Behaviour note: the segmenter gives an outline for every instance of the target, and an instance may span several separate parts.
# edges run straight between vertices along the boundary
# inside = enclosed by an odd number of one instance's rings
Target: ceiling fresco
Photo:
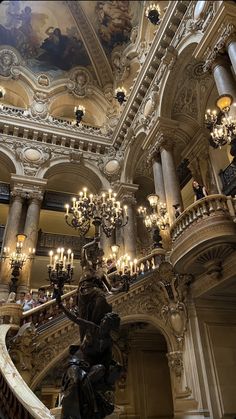
[[[80,3],[94,28],[107,55],[110,55],[115,46],[127,44],[130,40],[131,33],[133,28],[138,25],[141,9],[142,1],[109,1],[83,1]]]
[[[25,61],[25,63],[33,72],[50,72],[53,77],[71,69],[76,66],[89,66],[91,63],[87,52],[79,34],[73,19],[67,7],[63,1],[56,2],[52,1],[11,1],[3,1],[0,6],[0,45],[8,45],[14,47],[20,54]]]
[[[35,73],[48,72],[52,77],[59,76],[64,72],[78,66],[86,67],[92,71],[93,68],[86,45],[86,36],[77,25],[67,1],[42,1],[10,0],[1,2],[0,9],[0,45],[15,47],[24,60],[26,66]],[[96,33],[98,41],[102,46],[108,58],[116,46],[129,44],[132,29],[138,24],[142,1],[78,1],[83,9],[90,25]]]

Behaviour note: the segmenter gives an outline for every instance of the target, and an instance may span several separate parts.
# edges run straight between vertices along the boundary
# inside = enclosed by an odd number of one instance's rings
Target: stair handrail
[[[62,309],[58,306],[55,299],[49,301],[27,311],[23,313],[22,318],[22,324],[28,322],[32,322],[37,327],[41,324],[45,323],[49,320],[51,320],[57,316],[58,314],[62,313]],[[161,256],[161,257],[165,254],[165,250],[158,248],[153,250],[151,253],[137,260],[137,268],[139,271],[135,281],[136,282],[143,278],[143,274],[151,271],[157,268],[157,264],[155,260],[156,257]],[[66,293],[62,296],[62,300],[66,305],[70,307],[75,305],[77,297],[78,288]],[[107,275],[109,279],[116,275],[119,271],[115,271]],[[150,262],[153,261],[153,264]]]
[[[1,412],[4,416],[5,419],[29,419],[33,418],[38,419],[55,419],[55,416],[51,415],[49,410],[37,397],[25,382],[16,368],[7,350],[6,341],[7,334],[11,328],[15,328],[17,327],[9,324],[0,325],[0,399],[0,404]]]

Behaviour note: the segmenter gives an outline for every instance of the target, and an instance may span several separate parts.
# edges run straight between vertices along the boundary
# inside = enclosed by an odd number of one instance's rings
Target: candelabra
[[[116,194],[109,190],[108,194],[104,193],[101,195],[91,195],[87,196],[87,188],[83,188],[83,192],[79,192],[79,199],[75,198],[72,199],[72,204],[71,208],[67,203],[66,208],[65,220],[68,225],[78,230],[79,234],[83,236],[88,232],[92,223],[95,227],[95,237],[99,236],[101,227],[107,237],[111,236],[113,230],[120,228],[126,225],[128,221],[127,206],[122,209],[119,201],[116,201]]]
[[[210,145],[214,148],[222,147],[227,144],[231,144],[236,135],[236,121],[229,115],[230,107],[233,99],[229,96],[223,96],[218,99],[216,104],[220,110],[217,114],[216,110],[212,111],[208,109],[205,115],[205,124],[211,135],[210,141]]]
[[[9,247],[4,247],[3,251],[2,260],[9,259],[10,266],[12,271],[11,274],[12,275],[10,288],[10,292],[16,292],[17,290],[17,282],[20,275],[20,271],[21,271],[24,265],[27,260],[32,260],[34,259],[35,249],[33,248],[29,248],[28,253],[29,254],[23,253],[23,245],[25,240],[27,236],[23,234],[17,234],[16,239],[17,237],[16,247],[15,251],[10,253],[9,254],[10,250]]]
[[[121,106],[125,101],[126,103],[126,90],[122,87],[120,87],[115,90],[116,97],[115,95],[115,97]]]
[[[4,88],[0,86],[0,99],[4,98],[5,94],[5,89]]]
[[[169,219],[167,211],[166,204],[164,203],[158,203],[159,198],[157,194],[152,194],[147,197],[152,211],[148,211],[146,207],[139,207],[138,212],[143,217],[145,225],[148,231],[153,232],[154,248],[158,247],[162,247],[161,243],[162,239],[160,235],[160,230],[167,230],[169,227]]]
[[[74,110],[76,118],[76,125],[78,126],[82,120],[82,119],[85,114],[85,107],[81,105],[74,107]]]
[[[152,3],[147,8],[145,12],[145,15],[149,20],[152,24],[157,25],[160,23],[160,15],[161,13],[160,8],[158,4]]]
[[[65,283],[71,283],[73,275],[73,270],[74,268],[73,263],[74,255],[70,249],[67,250],[66,255],[64,255],[66,249],[62,248],[58,248],[56,254],[51,250],[49,253],[49,259],[50,257],[48,268],[48,272],[49,280],[54,288],[54,298],[57,290],[61,292],[63,288]]]

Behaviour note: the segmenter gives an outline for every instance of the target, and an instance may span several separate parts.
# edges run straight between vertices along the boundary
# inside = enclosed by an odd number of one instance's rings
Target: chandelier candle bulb
[[[111,200],[112,196],[111,198],[112,190],[110,188],[108,192],[109,194],[109,200]]]
[[[69,214],[69,205],[67,204],[65,205],[66,211],[66,216],[70,215]]]
[[[74,253],[71,253],[71,267],[73,267],[73,265]]]
[[[49,254],[50,260],[49,263],[51,267],[53,263],[53,251],[50,251]]]
[[[134,259],[134,273],[138,272],[137,271],[137,259]]]
[[[84,196],[84,198],[87,198],[87,188],[83,188]]]

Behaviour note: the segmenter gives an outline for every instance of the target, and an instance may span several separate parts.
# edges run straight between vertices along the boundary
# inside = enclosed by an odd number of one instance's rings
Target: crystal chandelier
[[[148,208],[140,206],[138,210],[139,214],[143,216],[145,225],[148,230],[151,231],[153,227],[157,227],[161,230],[166,230],[169,226],[169,219],[167,211],[166,204],[164,203],[158,203],[159,198],[157,194],[152,194],[147,197],[151,207],[151,212],[148,213],[147,209]]]
[[[220,110],[219,112],[208,109],[205,115],[205,125],[211,132],[210,144],[215,148],[221,147],[227,144],[231,144],[232,140],[236,137],[236,120],[233,120],[229,114],[230,108],[232,101],[232,97],[228,96],[223,96],[217,99],[217,105]]]
[[[55,290],[55,284],[58,289],[62,289],[65,283],[70,283],[72,280],[74,268],[73,263],[74,255],[71,249],[68,249],[66,253],[64,248],[58,248],[56,254],[51,250],[49,253],[49,259],[50,257],[48,268],[48,273],[49,279]]]
[[[119,229],[127,224],[128,220],[127,206],[121,207],[120,202],[116,200],[116,194],[110,189],[107,193],[103,193],[100,197],[100,195],[87,194],[87,188],[84,188],[82,192],[79,193],[79,199],[73,197],[71,208],[68,203],[65,207],[66,209],[65,219],[67,224],[71,227],[77,229],[80,235],[83,236],[89,231],[91,225],[95,225],[95,237],[99,236],[100,228],[101,228],[107,237],[111,237],[112,232],[116,229]]]
[[[27,253],[23,253],[23,248],[24,242],[27,236],[24,234],[17,234],[16,239],[17,237],[16,247],[15,251],[11,253],[9,253],[10,249],[4,246],[2,259],[5,260],[5,259],[9,259],[10,266],[12,271],[12,277],[11,279],[12,283],[10,286],[10,292],[16,292],[17,290],[17,282],[21,271],[23,267],[27,260],[32,260],[34,259],[35,249],[33,248],[29,248],[28,251],[28,255]]]

